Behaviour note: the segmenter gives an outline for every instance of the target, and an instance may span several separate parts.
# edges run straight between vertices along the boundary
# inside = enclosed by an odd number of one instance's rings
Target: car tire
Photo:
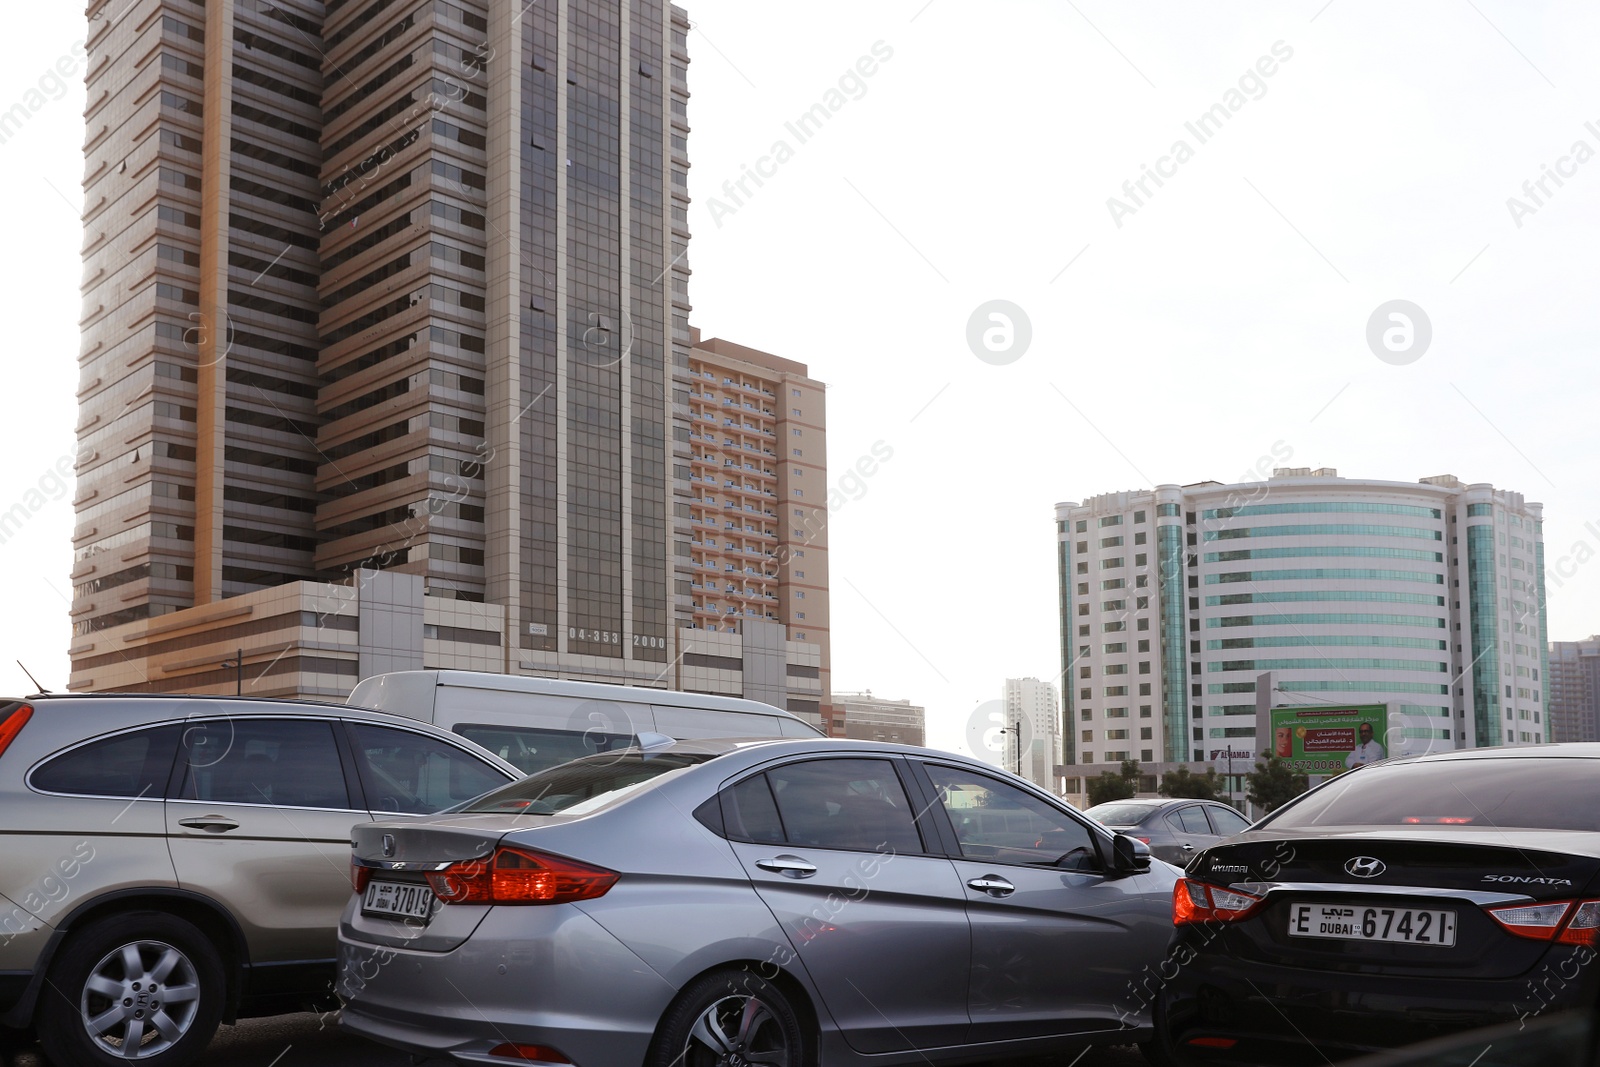
[[[1163,1003],[1164,998],[1159,992],[1152,1008],[1152,1020],[1155,1032],[1149,1040],[1139,1043],[1140,1052],[1151,1067],[1182,1067],[1182,1062],[1178,1055],[1167,1024],[1165,1007]]]
[[[51,966],[38,1015],[40,1042],[54,1067],[110,1067],[135,1063],[145,1067],[181,1067],[196,1060],[212,1039],[222,1017],[226,985],[223,961],[209,940],[194,925],[166,913],[145,910],[95,921],[69,939]],[[129,1039],[138,1040],[142,1049],[129,1057],[122,1048]]]
[[[713,1067],[732,1052],[744,1057],[763,1056],[759,1062],[777,1067],[814,1067],[816,1043],[783,990],[750,970],[729,968],[705,974],[685,987],[664,1015],[651,1046],[647,1067]]]

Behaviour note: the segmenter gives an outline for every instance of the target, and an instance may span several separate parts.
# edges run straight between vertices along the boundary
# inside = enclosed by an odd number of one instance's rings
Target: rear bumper
[[[344,1001],[339,1024],[345,1029],[418,1056],[450,1058],[463,1063],[527,1063],[488,1054],[503,1043],[549,1046],[579,1067],[620,1067],[643,1062],[658,1020],[677,991],[583,912],[569,905],[491,908],[472,937],[448,952],[429,952],[379,946],[353,939],[347,923],[341,927],[338,990]]]
[[[1233,1067],[1249,1064],[1316,1067],[1335,1061],[1500,1024],[1528,1024],[1569,1009],[1591,1006],[1600,992],[1600,960],[1593,948],[1556,946],[1533,972],[1511,979],[1422,978],[1308,970],[1203,956],[1184,967],[1159,995],[1158,1024],[1177,1062],[1185,1064],[1226,1063]]]

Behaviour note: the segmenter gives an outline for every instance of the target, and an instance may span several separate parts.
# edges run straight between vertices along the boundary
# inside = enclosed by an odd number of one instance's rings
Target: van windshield
[[[717,758],[715,753],[651,753],[634,750],[593,756],[573,761],[514,782],[448,811],[463,814],[586,814],[616,801],[655,780]]]

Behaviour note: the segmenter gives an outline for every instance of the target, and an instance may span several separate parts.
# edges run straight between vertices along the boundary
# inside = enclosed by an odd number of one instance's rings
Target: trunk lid
[[[1379,831],[1253,833],[1208,850],[1191,865],[1190,878],[1264,896],[1269,903],[1248,920],[1222,927],[1214,945],[1238,958],[1323,969],[1403,975],[1510,978],[1534,968],[1552,945],[1509,933],[1483,909],[1493,904],[1592,898],[1600,887],[1600,856],[1594,855],[1598,834],[1576,832],[1410,829],[1389,827]],[[1384,912],[1425,911],[1451,913],[1455,945],[1386,942],[1296,935],[1290,932],[1301,904],[1342,907],[1358,925],[1371,912],[1380,923],[1389,921]]]
[[[493,816],[455,816],[419,822],[392,821],[358,825],[352,831],[353,861],[369,870],[368,884],[385,883],[406,888],[403,892],[426,899],[437,900],[427,882],[426,873],[452,863],[488,859],[504,835],[528,824],[527,817]],[[391,917],[365,912],[359,900],[342,921],[342,932],[349,938],[378,946],[430,952],[449,952],[470,937],[490,908],[483,905],[434,903],[427,918]]]

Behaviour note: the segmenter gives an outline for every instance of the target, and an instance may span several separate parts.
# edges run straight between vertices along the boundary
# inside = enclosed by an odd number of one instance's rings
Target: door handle
[[[969,880],[967,884],[971,888],[985,892],[994,897],[1003,897],[1009,895],[1015,891],[1015,886],[1008,881],[994,874],[991,874]]]
[[[190,828],[205,830],[212,833],[224,833],[238,828],[240,824],[235,821],[219,815],[210,815],[190,819],[180,820],[179,825]]]
[[[1191,852],[1195,850],[1195,846],[1191,843],[1185,841],[1181,846],[1182,851]]]
[[[755,865],[761,869],[788,877],[798,879],[811,877],[817,873],[817,867],[798,857],[790,855],[781,855],[776,857],[757,860]]]

